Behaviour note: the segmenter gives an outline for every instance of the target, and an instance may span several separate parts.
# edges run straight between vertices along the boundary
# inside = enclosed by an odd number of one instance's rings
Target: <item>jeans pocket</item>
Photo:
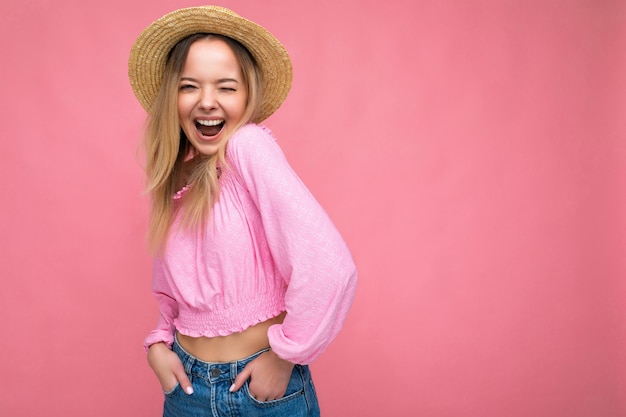
[[[287,387],[285,395],[281,398],[275,400],[263,401],[258,400],[251,395],[249,388],[249,381],[245,382],[243,388],[246,395],[251,402],[257,406],[264,407],[268,407],[280,405],[300,397],[304,395],[305,387],[306,382],[303,377],[303,373],[301,372],[300,365],[295,365],[292,375]]]
[[[179,382],[176,382],[176,385],[171,389],[167,391],[163,390],[162,390],[164,395],[167,396],[173,396],[181,387]]]

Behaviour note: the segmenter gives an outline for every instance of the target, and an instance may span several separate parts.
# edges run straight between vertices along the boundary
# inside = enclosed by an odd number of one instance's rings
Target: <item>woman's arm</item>
[[[285,297],[287,315],[283,323],[271,326],[268,333],[272,351],[281,358],[293,363],[307,364],[312,361],[323,351],[337,335],[343,324],[353,300],[356,288],[357,273],[350,251],[329,217],[290,166],[274,138],[268,130],[256,125],[250,124],[241,128],[229,141],[229,161],[245,185],[260,213],[265,233],[275,264],[288,285]]]

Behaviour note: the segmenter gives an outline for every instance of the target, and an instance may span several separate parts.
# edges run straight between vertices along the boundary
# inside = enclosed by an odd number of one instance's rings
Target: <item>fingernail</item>
[[[230,386],[229,391],[230,393],[231,391],[231,393],[235,391],[235,385],[234,383]]]
[[[193,393],[193,388],[190,386],[185,389],[185,390],[188,395],[194,394]]]

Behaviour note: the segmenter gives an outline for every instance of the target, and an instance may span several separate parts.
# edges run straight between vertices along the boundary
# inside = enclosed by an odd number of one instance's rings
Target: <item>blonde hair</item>
[[[218,167],[225,170],[226,166],[225,156],[228,139],[238,128],[254,119],[259,109],[262,95],[261,86],[261,74],[253,58],[246,48],[233,39],[221,35],[201,33],[187,37],[176,44],[169,54],[161,86],[155,101],[148,116],[144,141],[146,164],[147,189],[151,197],[149,233],[149,246],[153,252],[160,252],[164,247],[175,216],[178,210],[182,210],[183,214],[181,226],[185,228],[198,228],[204,226],[213,205],[219,197]],[[247,90],[247,102],[243,117],[239,123],[227,132],[225,139],[215,155],[203,156],[195,150],[180,127],[177,104],[179,80],[191,45],[200,39],[218,39],[224,41],[233,51],[241,67],[243,80]],[[189,188],[182,199],[180,206],[175,207],[172,197],[178,188],[182,187],[184,180]],[[188,178],[184,178],[183,163],[191,158],[198,160]]]

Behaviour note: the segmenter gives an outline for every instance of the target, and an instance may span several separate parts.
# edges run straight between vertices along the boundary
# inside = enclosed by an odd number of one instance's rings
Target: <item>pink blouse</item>
[[[252,123],[239,129],[229,140],[226,156],[227,164],[220,177],[220,197],[213,207],[206,228],[191,232],[177,228],[180,219],[176,218],[164,254],[156,258],[154,263],[153,292],[158,302],[160,314],[157,326],[144,341],[145,348],[159,341],[172,345],[175,331],[194,337],[214,337],[237,333],[286,311],[284,323],[270,326],[268,333],[271,348],[279,357],[294,363],[307,364],[314,360],[333,340],[342,326],[354,297],[357,279],[356,269],[348,248],[326,213],[291,168],[269,129]],[[183,190],[174,198],[182,198]]]

